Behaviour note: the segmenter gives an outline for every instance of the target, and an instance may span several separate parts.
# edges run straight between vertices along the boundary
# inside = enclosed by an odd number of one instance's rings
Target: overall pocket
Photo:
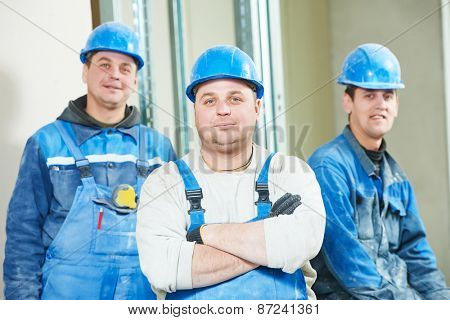
[[[80,175],[79,170],[75,168],[71,169],[63,169],[58,166],[51,166],[49,172],[50,179],[53,186],[53,196],[54,200],[52,205],[57,207],[56,209],[68,211],[71,207],[74,201],[74,197],[76,193],[77,188],[81,185]]]
[[[136,228],[136,211],[128,214],[121,214],[105,206],[93,203],[94,229],[94,236],[92,248],[92,252],[96,254],[113,255],[138,255],[135,232]]]

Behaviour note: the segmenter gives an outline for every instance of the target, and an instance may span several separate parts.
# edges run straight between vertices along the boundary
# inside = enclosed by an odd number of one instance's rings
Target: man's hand
[[[270,214],[270,217],[275,217],[279,215],[288,215],[292,214],[299,205],[301,205],[301,196],[296,194],[294,196],[290,193],[285,193],[281,198],[276,201],[272,207]]]
[[[293,213],[298,206],[302,204],[301,200],[301,196],[296,194],[294,196],[290,193],[286,193],[279,199],[273,205],[270,213],[270,217],[275,217],[279,215],[289,215]],[[191,242],[195,242],[198,244],[203,244],[203,240],[201,236],[201,228],[205,225],[203,225],[193,230],[188,232],[186,236],[187,241]]]
[[[203,241],[201,235],[201,228],[205,225],[201,225],[201,226],[192,230],[187,233],[186,238],[188,242],[195,242],[198,244],[203,244]]]

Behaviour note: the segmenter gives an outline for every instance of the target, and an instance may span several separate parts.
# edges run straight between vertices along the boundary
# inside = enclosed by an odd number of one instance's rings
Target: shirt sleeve
[[[264,220],[264,226],[268,266],[272,268],[281,268],[284,272],[291,273],[302,267],[319,252],[323,239],[326,218],[319,185],[311,168],[304,162],[298,158],[294,157],[277,156],[273,158],[269,175],[269,184],[272,188],[270,201],[274,202],[286,193],[297,194],[301,196],[302,204],[296,209],[292,215],[281,215],[277,217]]]
[[[136,235],[140,259],[141,269],[155,289],[167,292],[174,292],[180,289],[192,289],[192,276],[191,272],[194,243],[186,241],[186,228],[187,224],[184,206],[180,204],[180,198],[177,192],[184,189],[182,178],[177,174],[173,174],[176,166],[172,163],[168,163],[154,171],[148,178],[144,184],[141,193],[141,197],[137,217]]]
[[[435,256],[426,238],[425,228],[418,212],[414,192],[410,184],[407,184],[408,192],[408,202],[406,208],[407,214],[401,219],[400,234],[400,246],[397,253],[407,264],[408,272],[408,283],[425,298],[428,299],[446,300],[450,299],[450,291],[445,282],[444,277],[437,266]]]
[[[313,167],[322,190],[322,194],[327,214],[327,220],[323,245],[321,253],[327,267],[339,283],[349,294],[358,299],[421,299],[414,289],[406,288],[399,288],[384,279],[378,272],[375,264],[358,238],[357,228],[353,218],[354,210],[350,201],[350,195],[349,184],[339,170],[325,165]]]
[[[51,195],[51,184],[45,160],[42,155],[36,137],[31,137],[27,143],[21,161],[17,181],[8,208],[6,226],[6,233],[7,237],[5,249],[4,272],[5,291],[5,299],[39,299],[41,292],[41,279],[42,273],[41,269],[45,256],[45,250],[42,240],[42,230],[43,222],[48,212]]]

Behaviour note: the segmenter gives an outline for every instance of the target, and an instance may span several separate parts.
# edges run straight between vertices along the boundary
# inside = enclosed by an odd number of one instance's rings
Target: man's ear
[[[259,115],[261,108],[262,104],[262,100],[260,99],[256,99],[255,104],[255,111],[258,116],[259,116]]]
[[[345,112],[349,115],[352,111],[353,107],[353,101],[351,97],[346,93],[344,93],[341,100],[342,107],[344,111]]]
[[[399,108],[399,97],[397,94],[395,95],[396,103],[395,108],[393,112],[395,118],[396,117],[398,116]]]
[[[86,85],[87,81],[87,77],[88,67],[86,63],[83,66],[82,75],[82,79],[83,83],[85,83]]]
[[[133,78],[130,84],[130,89],[135,90],[133,91],[137,91],[138,83],[138,76],[137,72],[135,72],[134,76],[134,80]]]

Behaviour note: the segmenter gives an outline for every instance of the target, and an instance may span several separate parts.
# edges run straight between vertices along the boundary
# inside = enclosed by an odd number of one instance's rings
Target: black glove
[[[291,193],[286,193],[279,199],[273,204],[270,214],[270,217],[275,217],[279,215],[288,215],[292,214],[299,205],[301,205],[301,196],[296,194],[295,195],[289,194]]]
[[[186,236],[187,241],[191,242],[195,242],[198,244],[203,244],[203,242],[201,236],[200,230],[203,225],[199,227],[194,229],[193,230],[188,232]]]

